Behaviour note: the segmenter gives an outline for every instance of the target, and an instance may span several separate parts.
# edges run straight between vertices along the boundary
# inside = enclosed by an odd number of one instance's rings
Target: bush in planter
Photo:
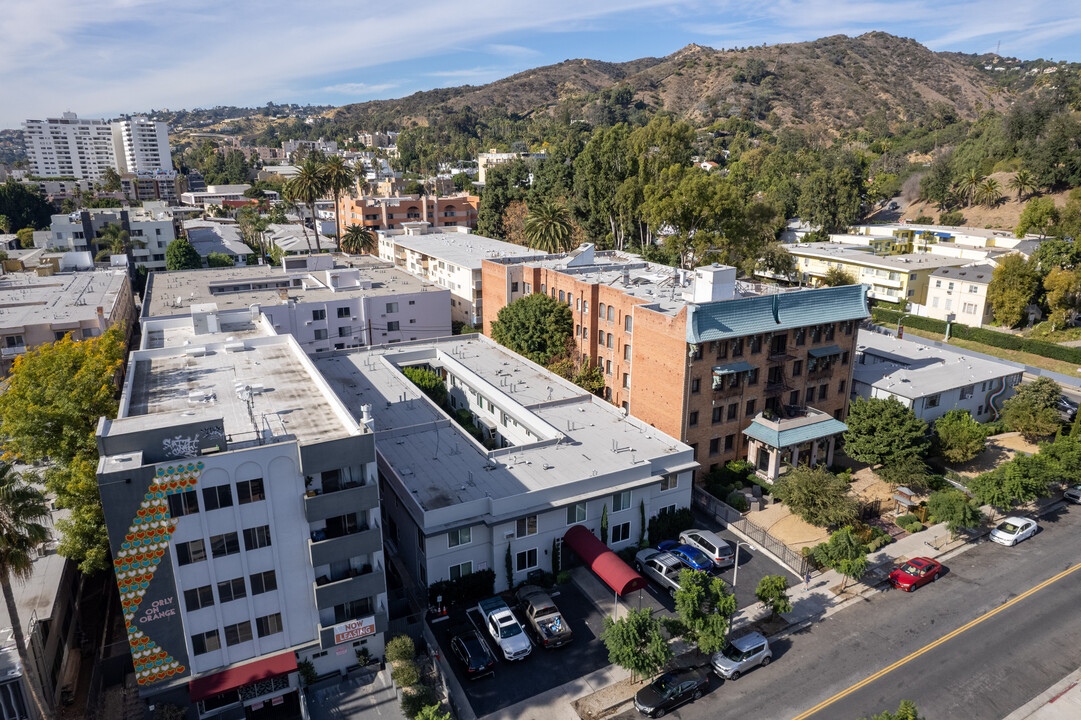
[[[317,674],[313,663],[309,660],[305,659],[297,663],[298,673],[304,685],[307,686],[313,684],[317,679]]]
[[[745,495],[741,492],[737,491],[732,491],[727,497],[725,501],[728,505],[741,512],[745,512],[749,510],[749,504]]]
[[[358,647],[355,651],[356,660],[359,665],[364,666],[371,664],[373,660],[370,653],[366,647]]]
[[[919,532],[923,530],[924,528],[923,524],[917,519],[917,520],[902,527],[910,534],[914,534]]]
[[[420,677],[420,672],[418,667],[412,659],[395,661],[391,675],[392,679],[396,685],[403,688],[415,686],[419,683]]]
[[[398,635],[386,643],[385,653],[387,660],[393,663],[398,662],[411,661],[415,658],[416,654],[415,646],[412,638],[406,635]]]
[[[914,522],[920,522],[919,517],[913,514],[906,514],[896,518],[895,523],[899,526],[903,528],[908,525]]]
[[[437,700],[433,689],[425,685],[420,685],[407,692],[403,692],[401,700],[401,709],[403,714],[411,720],[415,720],[424,708],[436,704]]]

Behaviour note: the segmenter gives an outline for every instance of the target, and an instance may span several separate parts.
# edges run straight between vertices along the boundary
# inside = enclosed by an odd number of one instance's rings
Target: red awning
[[[620,596],[646,587],[647,581],[632,569],[593,534],[589,529],[582,525],[575,525],[566,532],[563,539],[602,580]]]
[[[260,659],[246,664],[235,666],[223,671],[192,680],[189,684],[189,691],[192,702],[196,702],[221,693],[249,684],[292,672],[298,668],[295,655],[292,651]]]

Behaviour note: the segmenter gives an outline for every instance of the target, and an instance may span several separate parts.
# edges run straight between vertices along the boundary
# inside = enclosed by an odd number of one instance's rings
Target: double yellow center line
[[[792,719],[803,720],[851,694],[898,668],[947,642],[956,636],[1004,611],[1050,585],[1081,569],[1081,563],[1078,563],[1033,587],[1025,592],[1000,606],[978,617],[929,644],[912,653],[818,704]]]

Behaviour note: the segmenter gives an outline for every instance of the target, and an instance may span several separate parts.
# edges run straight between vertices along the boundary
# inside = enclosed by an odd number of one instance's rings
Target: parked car
[[[709,673],[699,669],[686,669],[665,673],[635,694],[634,705],[639,712],[649,717],[660,718],[669,711],[687,702],[700,698],[709,686]]]
[[[681,544],[675,541],[664,541],[658,544],[658,549],[673,554],[690,569],[708,572],[713,570],[714,566],[712,559],[702,551],[695,547],[688,544]]]
[[[889,580],[891,584],[899,589],[910,592],[927,583],[936,581],[940,576],[942,569],[941,564],[933,559],[922,557],[918,557],[910,560],[890,573]]]
[[[549,649],[558,648],[572,641],[573,633],[548,593],[536,586],[524,585],[517,592],[517,598],[521,615],[532,629],[542,647]]]
[[[478,605],[478,609],[491,636],[499,646],[507,660],[522,660],[530,654],[532,645],[529,639],[511,610],[501,598],[493,597],[482,601]]]
[[[1017,517],[1008,517],[990,533],[990,540],[1010,547],[1035,534],[1038,528],[1037,523],[1032,519]]]
[[[475,679],[492,674],[495,663],[495,659],[490,652],[487,645],[478,631],[470,630],[452,638],[450,643],[452,651],[462,664],[468,679]]]
[[[722,650],[714,654],[711,659],[711,665],[715,673],[723,679],[736,680],[745,672],[755,667],[768,665],[772,659],[772,653],[769,647],[768,641],[761,633],[753,632],[739,638],[729,641]]]
[[[1074,503],[1081,504],[1081,484],[1070,487],[1064,492],[1064,499]]]
[[[647,547],[636,554],[636,569],[647,577],[668,591],[669,595],[674,597],[676,591],[680,589],[678,581],[680,572],[683,568],[682,562],[670,553]]]
[[[699,529],[690,529],[680,533],[679,542],[698,548],[711,558],[715,567],[722,568],[734,565],[734,552],[732,546],[712,531]]]
[[[1064,395],[1060,395],[1056,407],[1061,416],[1068,422],[1073,422],[1077,414],[1078,408],[1078,403]]]

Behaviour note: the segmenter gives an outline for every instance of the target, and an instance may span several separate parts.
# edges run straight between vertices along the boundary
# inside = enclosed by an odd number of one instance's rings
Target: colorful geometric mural
[[[187,669],[137,627],[135,620],[140,606],[157,568],[167,552],[170,540],[176,527],[176,520],[170,516],[167,496],[194,489],[204,468],[203,462],[192,462],[175,466],[159,467],[154,478],[114,560],[117,582],[137,680],[140,685],[152,684],[185,672]],[[156,607],[144,609],[144,620],[158,614],[172,614],[173,608],[165,609]]]
[[[988,393],[985,400],[985,405],[991,414],[991,421],[999,419],[1001,399],[1005,393],[1007,386],[1004,378],[1000,377],[992,382]]]

